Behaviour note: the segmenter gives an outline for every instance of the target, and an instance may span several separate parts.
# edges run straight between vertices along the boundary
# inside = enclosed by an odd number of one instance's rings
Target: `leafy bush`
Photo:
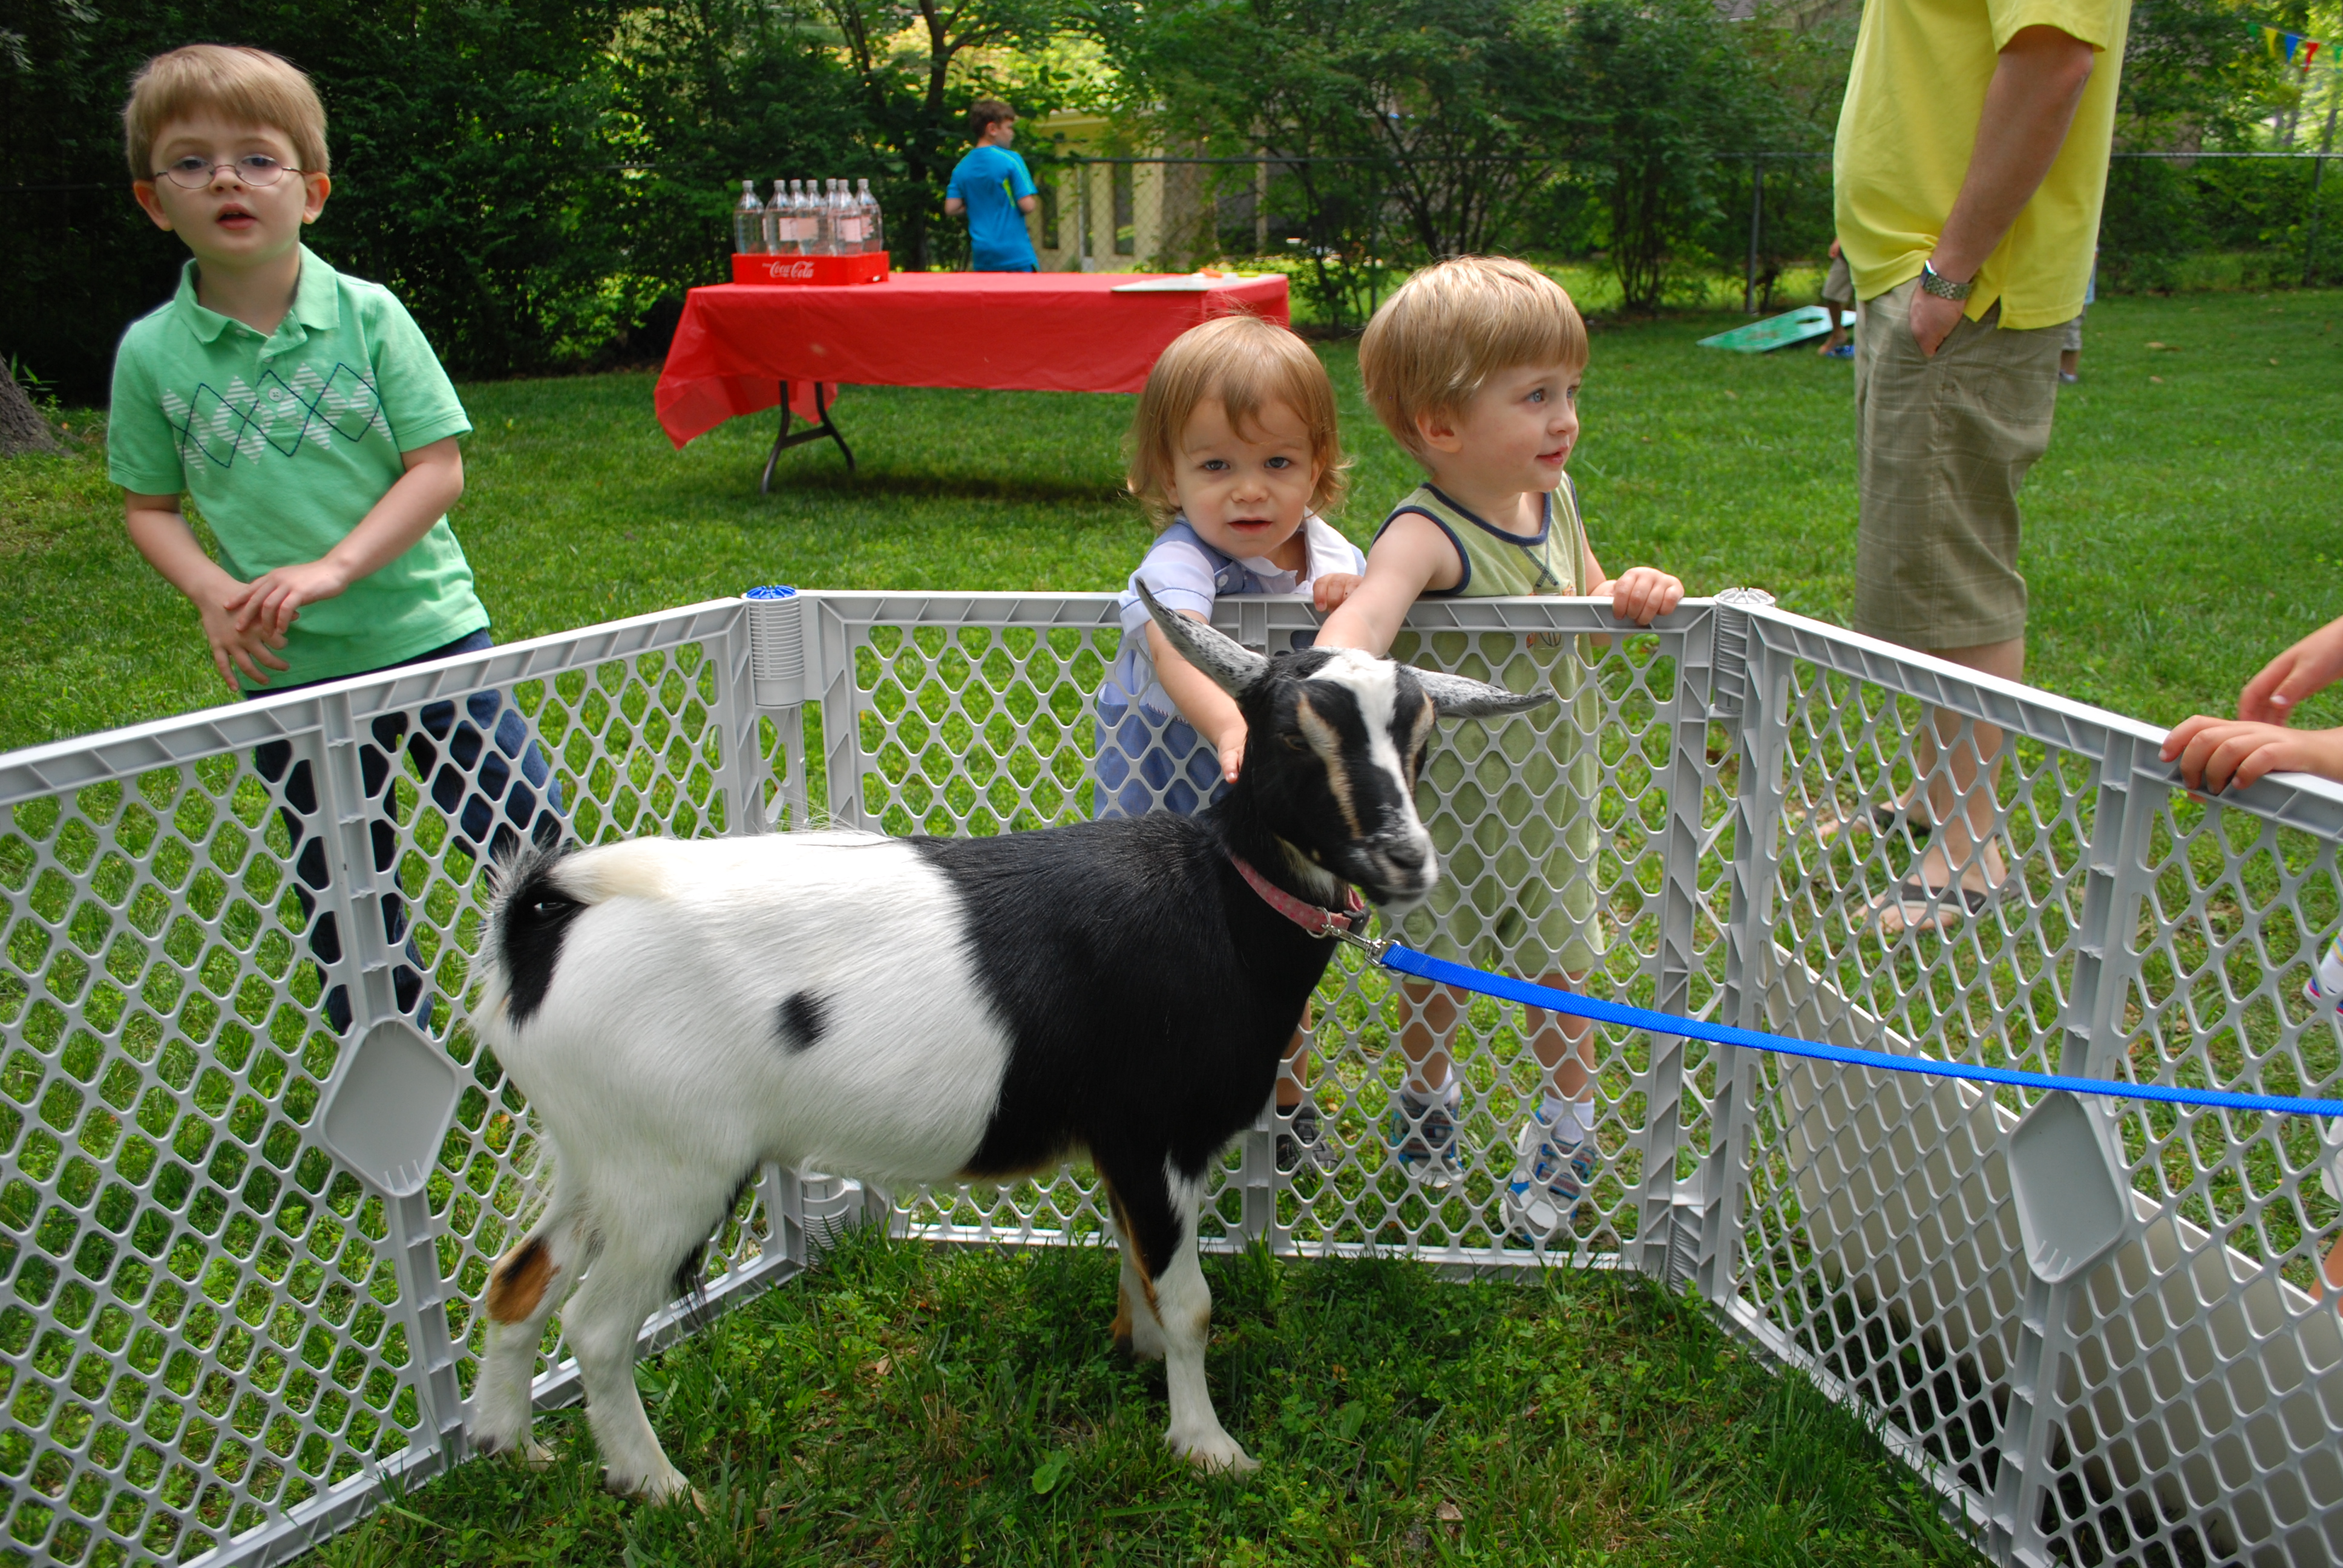
[[[682,289],[724,275],[724,212],[740,177],[800,174],[871,177],[883,192],[892,166],[871,150],[852,75],[789,15],[749,0],[621,5],[611,0],[463,0],[391,6],[249,6],[228,0],[112,0],[102,12],[81,3],[34,9],[13,60],[0,52],[0,138],[28,183],[85,187],[30,194],[31,218],[0,233],[0,342],[74,399],[102,401],[116,341],[126,322],[168,297],[186,253],[136,209],[122,161],[119,112],[131,75],[150,54],[185,41],[227,40],[273,49],[311,73],[328,112],[336,190],[308,242],[333,265],[392,286],[415,314],[451,370],[468,376],[509,374],[659,350]]]

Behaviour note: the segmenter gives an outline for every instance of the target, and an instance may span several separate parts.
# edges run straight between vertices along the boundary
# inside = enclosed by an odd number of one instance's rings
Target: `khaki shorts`
[[[1608,943],[1597,913],[1598,697],[1574,648],[1529,650],[1523,634],[1439,632],[1425,649],[1417,633],[1406,632],[1393,644],[1394,658],[1525,691],[1552,683],[1570,694],[1564,702],[1494,721],[1453,720],[1438,725],[1418,782],[1417,808],[1441,857],[1442,874],[1430,897],[1401,927],[1406,944],[1433,956],[1522,978],[1593,971]]]
[[[1843,256],[1832,257],[1821,292],[1821,298],[1825,302],[1835,302],[1844,307],[1853,305],[1855,291],[1847,262]]]
[[[2084,312],[2080,313],[2062,328],[2062,351],[2080,354],[2083,345],[2083,326],[2087,311],[2087,305]]]
[[[1958,648],[2006,641],[2024,634],[2027,588],[2016,568],[2021,521],[2016,498],[2026,473],[2047,448],[2055,409],[2062,326],[2026,330],[2000,330],[1996,307],[1981,321],[1961,320],[1933,357],[1921,355],[1907,323],[1916,278],[1863,304],[1855,373],[1859,509],[1855,628],[1869,636],[1922,649]]]

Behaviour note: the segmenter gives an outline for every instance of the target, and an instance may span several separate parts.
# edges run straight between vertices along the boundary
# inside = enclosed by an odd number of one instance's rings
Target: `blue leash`
[[[1382,966],[1393,971],[1518,1003],[1642,1030],[1869,1069],[2111,1098],[2142,1100],[2223,1110],[2310,1116],[2343,1117],[2343,1101],[2149,1084],[2134,1084],[1897,1055],[1822,1043],[1697,1020],[1554,990],[1435,958],[1396,944],[1344,934],[1344,939],[1370,952]]]

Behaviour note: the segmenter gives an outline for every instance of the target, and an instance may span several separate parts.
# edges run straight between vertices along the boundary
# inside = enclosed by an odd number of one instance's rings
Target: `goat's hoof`
[[[705,1513],[707,1505],[705,1501],[679,1473],[668,1466],[663,1473],[628,1479],[618,1477],[606,1468],[601,1474],[605,1490],[618,1496],[637,1502],[657,1505],[671,1503],[689,1494]]]
[[[501,1440],[476,1432],[472,1438],[475,1449],[484,1456],[505,1458],[533,1471],[541,1471],[551,1467],[555,1457],[549,1448],[536,1441],[533,1435],[525,1431],[517,1438]]]
[[[1239,1443],[1222,1431],[1216,1430],[1192,1439],[1167,1432],[1166,1442],[1182,1457],[1207,1472],[1237,1474],[1246,1473],[1260,1469],[1259,1462],[1247,1455]]]

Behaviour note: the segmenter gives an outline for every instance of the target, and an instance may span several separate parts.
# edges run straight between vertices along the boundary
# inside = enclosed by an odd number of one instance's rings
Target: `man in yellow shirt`
[[[2016,493],[2049,441],[2063,327],[2082,312],[2100,216],[2130,0],[1867,0],[1835,141],[1836,229],[1860,301],[1856,378],[1860,512],[1855,628],[2000,677],[2022,677],[2026,598],[2016,564],[2020,523]],[[2000,731],[1940,711],[1918,739],[1920,769],[1933,769],[1940,744],[1951,753],[1924,790],[1880,811],[1878,828],[1902,818],[1918,836],[1935,830],[1915,874],[1865,913],[1889,934],[1983,913],[2008,875],[1994,841],[1991,773],[2001,742]]]

